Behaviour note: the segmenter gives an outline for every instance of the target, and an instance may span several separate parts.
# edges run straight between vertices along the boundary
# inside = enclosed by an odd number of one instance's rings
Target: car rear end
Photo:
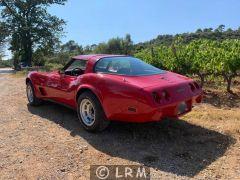
[[[156,121],[160,120],[163,118],[169,117],[174,118],[181,116],[191,111],[194,104],[196,103],[200,103],[202,100],[202,90],[201,88],[195,81],[191,80],[187,80],[182,82],[169,84],[164,86],[158,86],[148,87],[144,88],[144,91],[147,92],[148,96],[147,97],[149,102],[152,102],[149,108],[150,109],[149,113],[151,118],[149,119]]]

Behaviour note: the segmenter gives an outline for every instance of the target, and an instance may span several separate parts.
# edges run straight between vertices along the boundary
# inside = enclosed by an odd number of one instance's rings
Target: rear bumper
[[[192,96],[191,98],[180,101],[177,101],[173,103],[163,106],[152,108],[154,107],[148,107],[148,108],[147,112],[142,113],[138,111],[130,113],[125,114],[119,114],[113,119],[120,121],[131,122],[140,123],[151,122],[160,121],[165,118],[177,118],[191,111],[194,104],[199,103],[201,103],[203,97],[201,93],[200,95]],[[179,113],[179,106],[181,102],[185,102],[187,106],[186,110],[183,112]]]
[[[190,99],[189,99],[182,101],[176,102],[172,104],[156,109],[153,111],[153,115],[151,119],[154,121],[158,121],[164,118],[176,118],[184,115],[191,111],[194,104],[203,102],[202,101],[202,95],[197,95],[199,96],[195,96]],[[185,102],[187,106],[186,110],[183,112],[179,112],[179,106],[181,102]]]

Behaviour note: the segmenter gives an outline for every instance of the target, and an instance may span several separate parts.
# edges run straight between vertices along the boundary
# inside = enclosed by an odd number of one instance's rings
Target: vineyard
[[[197,75],[201,82],[202,87],[207,77],[211,77],[213,79],[218,76],[222,78],[227,83],[226,89],[229,93],[233,93],[231,89],[232,82],[234,78],[240,75],[240,40],[234,39],[229,39],[221,41],[208,40],[206,39],[194,40],[187,44],[182,42],[184,41],[180,38],[177,38],[172,44],[171,46],[162,45],[154,46],[141,50],[134,55],[137,57],[145,60],[149,63],[157,67],[165,69],[179,73],[194,76],[192,75]]]

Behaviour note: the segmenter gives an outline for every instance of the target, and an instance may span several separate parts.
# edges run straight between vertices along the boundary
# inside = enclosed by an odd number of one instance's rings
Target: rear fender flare
[[[94,87],[90,85],[80,85],[77,90],[76,93],[76,105],[77,103],[78,98],[80,95],[81,94],[86,91],[91,91],[98,99],[106,115],[105,107],[104,109],[103,102],[103,98],[101,92]]]

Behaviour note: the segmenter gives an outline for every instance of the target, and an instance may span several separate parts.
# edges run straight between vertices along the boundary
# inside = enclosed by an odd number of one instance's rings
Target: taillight
[[[152,93],[154,101],[158,103],[159,103],[163,100],[169,100],[170,96],[168,92],[165,90],[160,93],[154,92]]]
[[[162,93],[162,97],[167,100],[168,100],[170,96],[169,95],[169,94],[165,89]]]
[[[193,93],[196,89],[197,90],[201,88],[200,87],[198,83],[194,81],[193,83],[189,83],[189,85]]]
[[[159,94],[157,92],[153,92],[152,94],[153,96],[153,100],[154,98],[155,102],[160,103],[161,99],[161,95],[160,97]]]

